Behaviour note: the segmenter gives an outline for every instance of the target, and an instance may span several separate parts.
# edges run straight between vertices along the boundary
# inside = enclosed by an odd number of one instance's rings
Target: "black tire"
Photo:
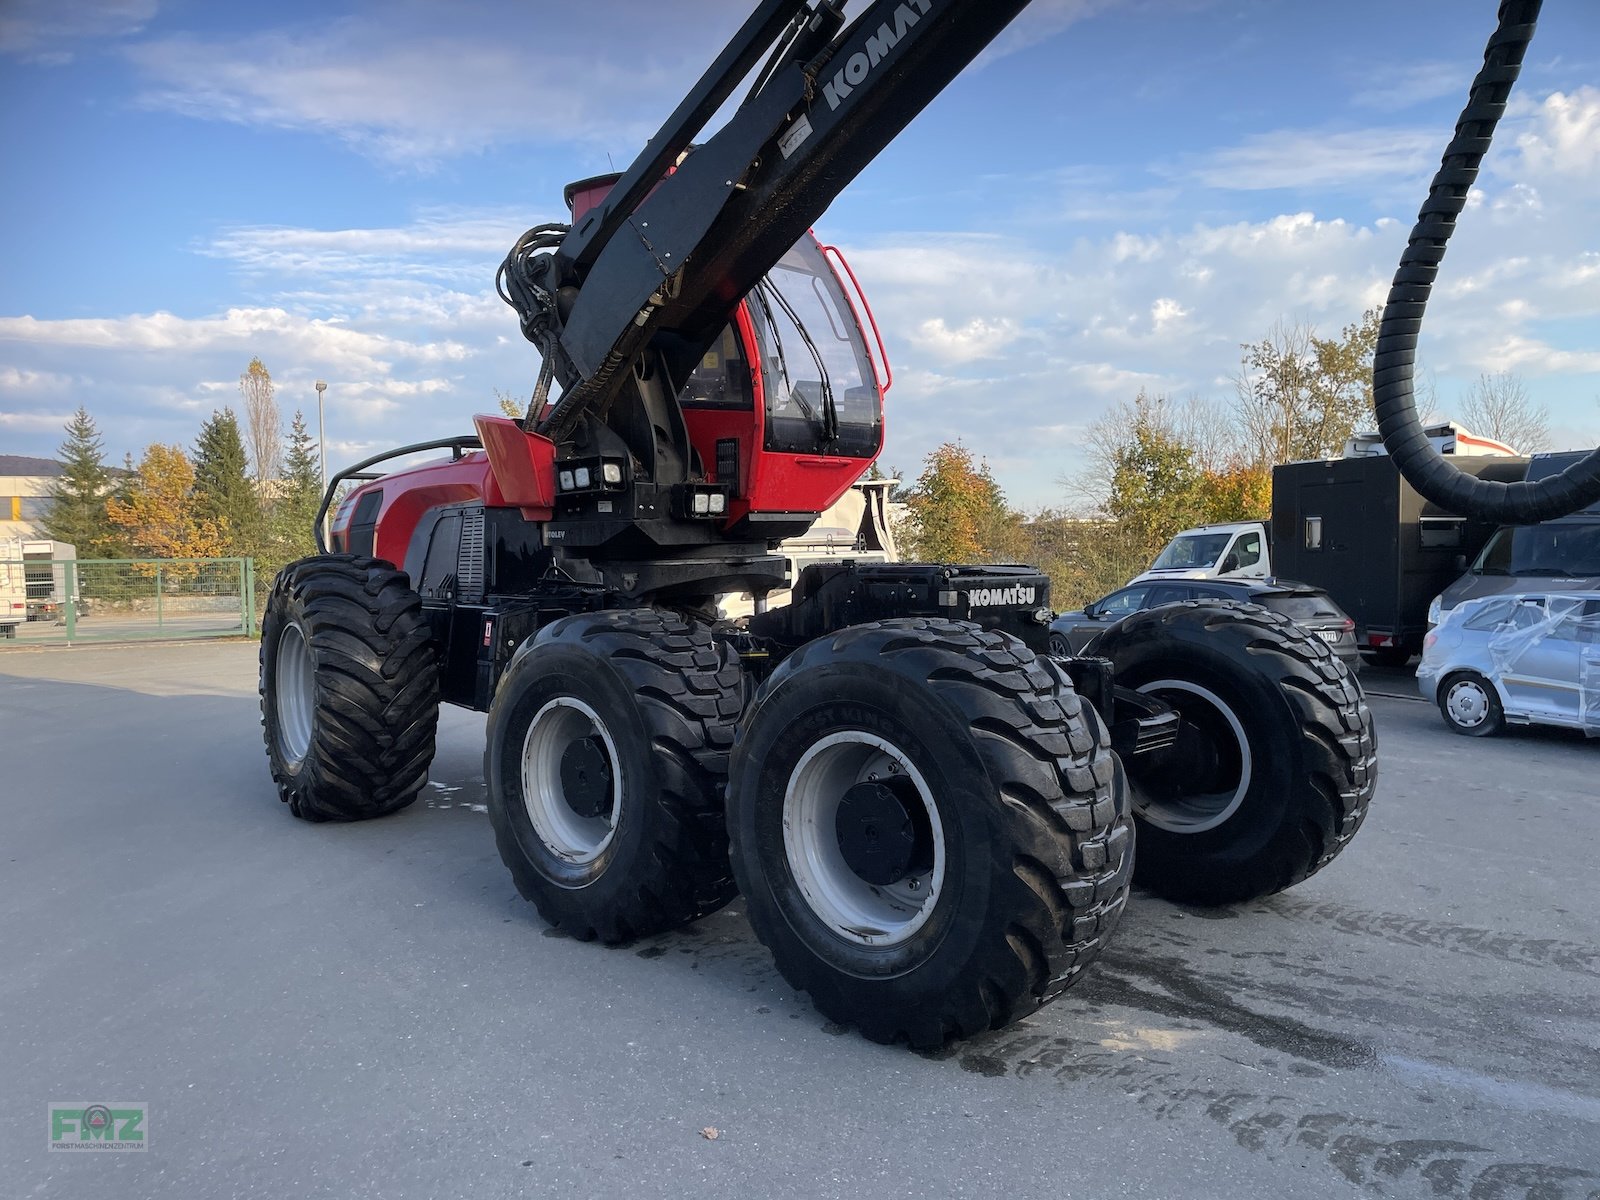
[[[1447,727],[1456,733],[1471,737],[1496,736],[1505,728],[1503,708],[1495,688],[1489,681],[1476,672],[1462,671],[1451,675],[1441,681],[1437,693],[1439,709]]]
[[[1048,653],[1053,656],[1064,657],[1072,657],[1073,653],[1069,641],[1061,634],[1051,634],[1048,641]]]
[[[296,817],[311,821],[353,821],[389,815],[411,804],[426,781],[435,748],[439,695],[437,658],[420,602],[406,575],[385,561],[342,553],[307,558],[286,566],[275,579],[263,616],[260,658],[260,692],[266,748],[279,795]]]
[[[517,653],[500,682],[490,714],[485,762],[489,812],[499,851],[520,892],[550,925],[579,939],[621,943],[687,923],[719,909],[736,893],[729,868],[722,794],[728,759],[743,701],[742,672],[734,649],[713,637],[707,625],[657,610],[619,610],[572,616],[549,624]],[[552,772],[528,802],[524,769]],[[604,791],[573,801],[580,786]],[[568,755],[577,774],[568,793]],[[537,717],[540,731],[529,740]]]
[[[953,620],[897,619],[852,627],[802,646],[766,681],[740,732],[730,768],[729,819],[733,864],[751,925],[789,983],[810,993],[819,1011],[881,1043],[903,1039],[921,1049],[1006,1025],[1059,996],[1104,947],[1126,902],[1135,848],[1125,781],[1102,724],[1061,673],[1011,636]],[[913,848],[903,878],[870,880],[845,861],[837,799],[830,819],[826,799],[851,780],[848,789],[894,786],[909,815],[913,841],[942,839],[942,858]],[[842,912],[857,902],[872,910],[876,924],[858,925]],[[846,896],[832,910],[807,895]],[[830,835],[839,851],[831,866],[813,866],[827,856]],[[817,829],[812,840],[785,830]],[[811,795],[821,795],[816,811],[804,807]]]
[[[1185,718],[1177,748],[1128,760],[1139,840],[1136,882],[1174,901],[1203,905],[1234,903],[1283,890],[1321,870],[1345,848],[1365,818],[1376,782],[1375,740],[1370,713],[1355,677],[1326,644],[1286,618],[1258,607],[1223,601],[1200,601],[1167,606],[1130,616],[1093,643],[1091,652],[1112,659],[1118,684],[1152,692],[1177,707]]]

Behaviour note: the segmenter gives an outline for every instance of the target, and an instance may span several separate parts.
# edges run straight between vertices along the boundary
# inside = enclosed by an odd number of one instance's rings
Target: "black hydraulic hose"
[[[1478,73],[1397,270],[1381,322],[1375,350],[1373,388],[1375,410],[1382,438],[1403,477],[1422,495],[1451,513],[1504,523],[1533,523],[1571,513],[1600,500],[1600,449],[1553,477],[1533,482],[1502,483],[1478,479],[1458,469],[1435,450],[1424,435],[1414,401],[1413,378],[1417,342],[1427,301],[1446,247],[1517,78],[1541,8],[1541,0],[1501,0],[1497,27],[1486,48],[1483,66]]]

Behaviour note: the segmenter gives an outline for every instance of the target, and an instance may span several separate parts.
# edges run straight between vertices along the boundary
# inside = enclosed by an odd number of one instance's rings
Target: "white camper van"
[[[805,534],[782,541],[776,552],[785,556],[789,583],[793,584],[802,569],[813,564],[839,563],[848,559],[871,562],[894,562],[899,561],[889,518],[889,494],[899,482],[895,479],[859,480],[832,506],[821,514]],[[748,616],[757,610],[756,602],[749,593],[723,595],[719,606],[723,618],[732,619]],[[775,607],[789,602],[790,588],[768,593],[766,607]]]
[[[0,540],[0,638],[15,638],[18,626],[28,620],[28,606],[25,571],[21,540]]]

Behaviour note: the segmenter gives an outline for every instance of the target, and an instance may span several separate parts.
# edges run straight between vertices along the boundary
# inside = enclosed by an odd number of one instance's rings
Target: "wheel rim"
[[[1150,825],[1179,834],[1199,834],[1223,824],[1238,810],[1248,792],[1253,774],[1253,758],[1244,727],[1231,707],[1212,691],[1186,680],[1155,680],[1137,688],[1179,708],[1185,726],[1176,753],[1183,756],[1157,777],[1145,776],[1134,781],[1133,807]]]
[[[315,670],[309,645],[303,629],[298,623],[290,622],[279,636],[276,658],[275,697],[279,746],[285,758],[293,765],[303,761],[309,753],[314,723],[315,699]]]
[[[523,802],[535,832],[551,851],[566,861],[579,864],[593,862],[612,842],[622,810],[623,781],[617,750],[608,728],[592,708],[576,697],[559,697],[546,703],[534,716],[524,740],[521,768]]]
[[[1478,728],[1488,719],[1490,709],[1488,696],[1482,685],[1475,680],[1463,679],[1455,682],[1447,691],[1445,707],[1450,719],[1464,729]]]
[[[844,731],[827,736],[809,748],[791,772],[784,797],[783,824],[785,857],[799,890],[815,914],[837,935],[857,945],[883,947],[903,943],[924,926],[937,906],[945,876],[946,850],[941,818],[929,786],[905,753],[888,741],[862,731]],[[845,842],[878,841],[870,820],[849,815],[862,807],[861,798],[875,791],[880,813],[892,796],[915,831],[908,863],[891,880],[863,878],[860,858],[847,854]],[[842,833],[841,808],[846,810]]]

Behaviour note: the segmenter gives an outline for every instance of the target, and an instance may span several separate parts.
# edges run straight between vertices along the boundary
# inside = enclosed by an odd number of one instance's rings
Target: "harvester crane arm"
[[[537,429],[560,444],[585,415],[610,403],[652,338],[667,357],[670,375],[682,379],[721,330],[733,309],[867,164],[1026,6],[1027,0],[873,0],[849,26],[836,0],[767,0],[751,16],[599,206],[557,240],[553,229],[520,243],[502,269],[502,294],[518,308],[524,334],[538,346],[564,394]],[[765,56],[755,85],[722,128],[691,152],[692,140]]]

